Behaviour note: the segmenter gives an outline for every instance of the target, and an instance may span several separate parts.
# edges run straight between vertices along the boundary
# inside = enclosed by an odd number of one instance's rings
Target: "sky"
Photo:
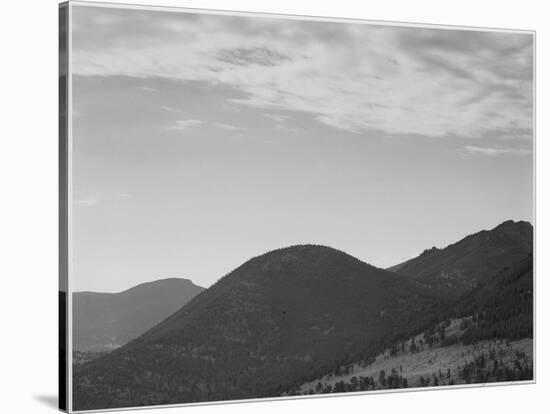
[[[73,5],[72,26],[73,148],[72,215],[72,290],[120,291],[140,283],[167,277],[182,277],[206,287],[251,258],[280,247],[308,243],[327,245],[344,251],[368,263],[385,268],[415,256],[431,246],[444,247],[470,234],[511,219],[533,221],[533,40],[531,34],[397,26],[282,18],[265,15],[225,15]]]

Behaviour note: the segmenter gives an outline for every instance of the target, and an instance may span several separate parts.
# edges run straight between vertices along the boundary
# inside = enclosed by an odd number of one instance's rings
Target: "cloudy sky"
[[[291,19],[122,9],[73,5],[72,29],[73,113],[73,285],[76,290],[118,291],[144,281],[167,277],[186,277],[205,287],[250,258],[275,248],[300,243],[326,244],[345,251],[373,265],[387,267],[411,257],[434,245],[442,247],[480,229],[490,228],[508,219],[532,221],[533,111],[533,42],[530,34],[435,29]]]

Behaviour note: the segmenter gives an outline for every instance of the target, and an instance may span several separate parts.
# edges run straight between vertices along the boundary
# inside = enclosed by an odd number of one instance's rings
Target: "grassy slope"
[[[362,361],[353,364],[350,372],[340,375],[330,374],[304,384],[300,388],[300,393],[306,393],[311,389],[315,389],[320,381],[324,388],[328,385],[334,386],[338,381],[350,382],[351,378],[360,376],[378,378],[381,370],[388,374],[394,369],[404,378],[406,378],[410,387],[420,386],[420,377],[431,378],[434,374],[439,377],[439,369],[443,374],[443,378],[439,380],[441,385],[445,385],[452,381],[455,385],[466,382],[459,376],[458,367],[472,362],[483,353],[487,355],[492,348],[507,366],[513,366],[517,351],[525,352],[527,363],[532,366],[533,362],[533,341],[531,337],[518,340],[509,342],[504,340],[482,341],[475,344],[465,345],[461,343],[448,346],[437,345],[430,347],[425,344],[422,351],[410,352],[411,339],[405,342],[405,351],[391,357],[389,348],[377,356],[375,361],[365,367]],[[463,319],[454,319],[446,330],[446,335],[461,334],[460,325]],[[419,344],[423,337],[423,334],[415,336],[415,343]],[[450,378],[447,378],[447,368],[451,369]]]

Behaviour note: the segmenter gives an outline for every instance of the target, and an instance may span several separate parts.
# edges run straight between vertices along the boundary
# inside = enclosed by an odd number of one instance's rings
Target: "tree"
[[[381,370],[379,374],[379,376],[378,381],[381,386],[384,387],[386,386],[386,375],[384,370]]]
[[[335,383],[333,391],[334,393],[345,392],[346,390],[345,384],[343,380],[339,381],[340,382]]]

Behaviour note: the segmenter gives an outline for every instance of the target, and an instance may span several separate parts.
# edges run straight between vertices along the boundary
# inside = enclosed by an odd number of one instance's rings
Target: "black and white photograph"
[[[366,394],[533,383],[535,379],[534,312],[535,154],[534,31],[469,27],[70,1],[60,5],[60,331],[60,408],[70,412],[267,399],[317,398],[347,394]]]

